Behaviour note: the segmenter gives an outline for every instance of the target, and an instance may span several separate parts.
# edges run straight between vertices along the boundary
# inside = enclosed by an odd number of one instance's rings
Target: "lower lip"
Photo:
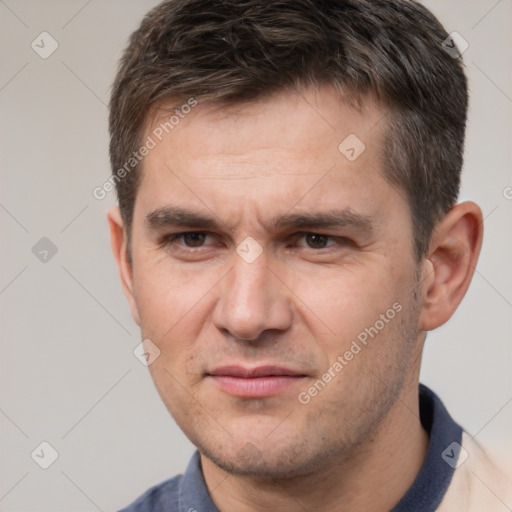
[[[303,376],[269,376],[263,377],[245,378],[230,376],[210,376],[224,392],[237,397],[246,398],[263,398],[277,395],[303,379]]]

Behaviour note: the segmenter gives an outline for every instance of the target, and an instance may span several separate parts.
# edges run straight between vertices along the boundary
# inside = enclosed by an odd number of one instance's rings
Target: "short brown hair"
[[[467,84],[460,57],[445,51],[442,44],[449,36],[433,14],[417,2],[404,0],[168,0],[151,10],[131,37],[122,58],[113,87],[110,105],[110,156],[113,173],[122,168],[140,146],[151,107],[168,100],[186,101],[191,97],[203,102],[232,103],[256,99],[280,90],[328,84],[335,87],[344,97],[359,101],[370,94],[389,110],[382,155],[386,179],[405,193],[412,212],[414,247],[418,259],[426,253],[432,232],[436,224],[456,202],[459,189],[467,108]],[[119,204],[129,238],[141,165],[134,162],[132,172],[125,172],[116,182]]]

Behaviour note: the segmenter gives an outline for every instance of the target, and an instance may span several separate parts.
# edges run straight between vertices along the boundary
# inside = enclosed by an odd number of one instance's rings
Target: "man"
[[[184,474],[154,487],[124,511],[356,511],[511,510],[506,483],[475,442],[451,418],[438,397],[418,383],[425,333],[445,323],[455,311],[470,284],[482,241],[482,213],[473,202],[457,204],[467,106],[467,87],[462,65],[448,34],[429,11],[412,1],[327,0],[235,1],[169,0],[150,12],[128,42],[113,89],[110,115],[112,178],[117,187],[119,207],[109,212],[112,245],[134,320],[139,324],[152,377],[169,412],[198,450]]]

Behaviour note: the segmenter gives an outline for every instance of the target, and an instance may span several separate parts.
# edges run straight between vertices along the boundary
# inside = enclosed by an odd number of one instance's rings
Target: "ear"
[[[453,314],[464,296],[472,279],[480,251],[483,235],[483,221],[481,209],[474,202],[464,202],[453,207],[435,229],[431,241],[428,254],[423,265],[424,274],[422,283],[423,299],[419,325],[420,329],[427,331],[434,329],[445,323]]]
[[[118,267],[124,293],[129,303],[132,316],[135,322],[140,326],[140,319],[136,302],[134,295],[133,280],[133,270],[128,251],[126,234],[124,228],[124,223],[120,211],[118,207],[111,207],[108,212],[107,217],[110,229],[111,248]]]

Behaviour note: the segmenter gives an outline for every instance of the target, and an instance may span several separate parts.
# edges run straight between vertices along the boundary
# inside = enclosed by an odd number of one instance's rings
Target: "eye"
[[[303,247],[311,249],[321,249],[335,245],[336,245],[336,238],[329,235],[320,234],[316,233],[302,233],[299,237],[297,243],[298,247]]]
[[[225,247],[221,238],[214,233],[199,231],[188,231],[164,235],[159,242],[159,247],[164,250],[171,257],[186,262],[198,262],[208,260],[217,257],[222,254],[222,249]]]
[[[205,244],[207,236],[205,233],[197,232],[192,232],[188,233],[184,233],[179,236],[187,247],[199,247]]]
[[[205,232],[187,232],[177,233],[163,237],[162,244],[177,248],[181,247],[184,251],[186,249],[190,249],[199,248],[205,246],[210,241],[209,238],[212,238]]]
[[[330,237],[326,235],[312,233],[304,234],[306,243],[310,248],[316,249],[320,249],[328,246],[328,244]]]

